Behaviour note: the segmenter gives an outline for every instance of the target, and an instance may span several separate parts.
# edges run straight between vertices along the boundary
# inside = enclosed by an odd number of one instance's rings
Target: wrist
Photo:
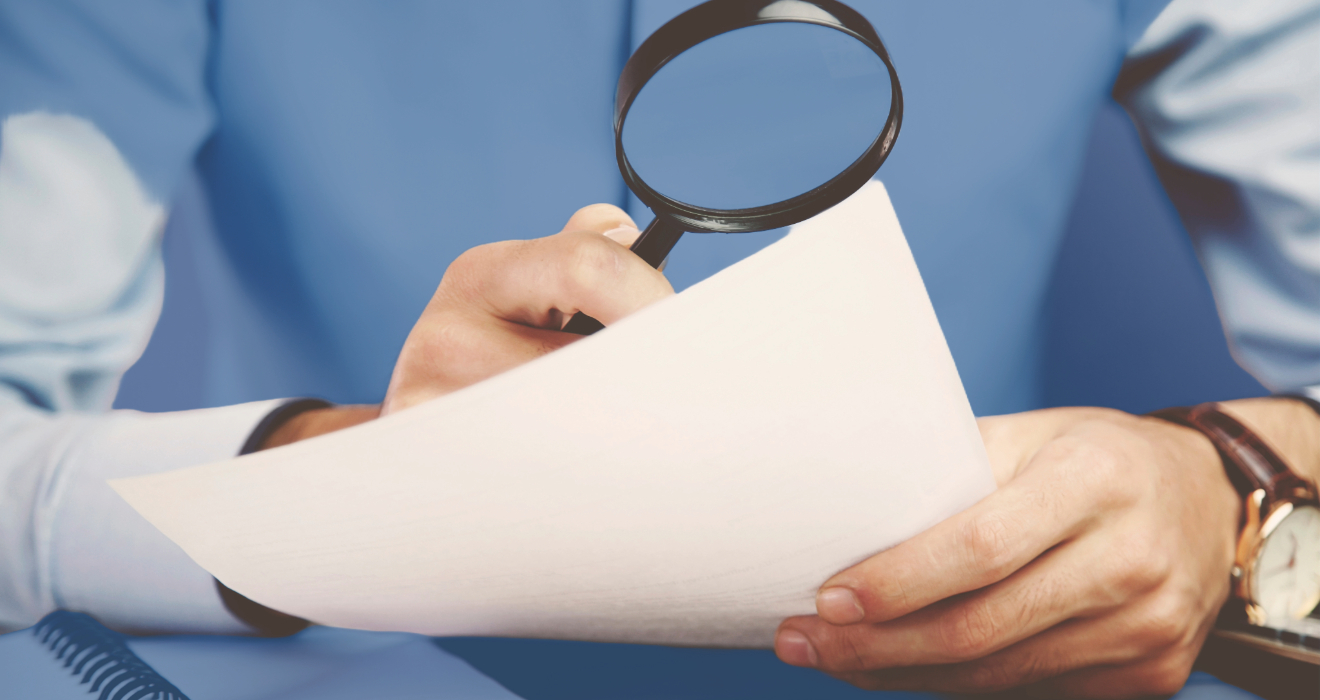
[[[299,413],[281,424],[261,441],[257,449],[264,450],[289,444],[357,425],[378,418],[381,408],[377,405],[347,405],[318,408]]]
[[[1320,414],[1303,402],[1282,397],[1267,397],[1220,402],[1222,410],[1236,418],[1267,442],[1274,451],[1299,475],[1314,483],[1320,482]]]
[[[299,399],[285,404],[269,414],[255,429],[240,454],[245,454],[281,446],[363,423],[378,417],[380,407],[359,405],[333,406],[320,399]],[[248,625],[260,636],[281,637],[292,635],[307,627],[308,621],[267,607],[247,598],[215,580],[216,588],[223,604],[235,617]]]
[[[1211,511],[1222,515],[1222,544],[1224,556],[1223,572],[1227,574],[1231,567],[1242,520],[1243,508],[1243,499],[1230,476],[1230,472],[1214,442],[1200,430],[1179,423],[1160,418],[1153,424],[1173,441],[1169,445],[1176,445],[1178,458],[1194,468],[1199,477],[1202,490],[1198,501]]]

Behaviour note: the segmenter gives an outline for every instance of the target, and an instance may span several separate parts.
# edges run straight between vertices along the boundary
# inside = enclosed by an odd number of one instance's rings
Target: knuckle
[[[968,677],[971,687],[979,692],[1003,690],[1025,683],[1040,677],[1042,664],[1037,657],[1029,656],[1014,661],[1000,660],[978,664],[969,671]]]
[[[565,277],[564,282],[575,292],[595,292],[605,286],[619,274],[622,264],[619,247],[605,239],[598,236],[578,236],[573,239],[566,263],[561,268]]]
[[[971,686],[980,691],[990,691],[1001,690],[1014,685],[1015,676],[1004,664],[995,663],[993,664],[983,664],[971,669],[968,675]]]
[[[870,666],[865,646],[855,634],[845,634],[841,640],[839,657],[836,661],[836,670],[847,671],[866,671]]]
[[[435,361],[447,360],[468,355],[467,350],[481,343],[473,328],[466,324],[457,322],[451,318],[437,318],[425,323],[419,323],[410,339],[415,338],[417,347],[409,347],[408,350],[418,350],[422,356],[411,358],[418,361],[429,358]]]
[[[880,609],[884,611],[894,611],[889,614],[910,612],[917,608],[917,599],[913,597],[905,576],[880,576],[872,578],[871,586],[873,593],[880,601]]]
[[[442,278],[440,289],[450,288],[455,286],[468,287],[475,276],[475,270],[479,268],[478,260],[486,254],[480,249],[485,246],[480,246],[465,251],[450,263]]]
[[[1131,593],[1150,590],[1167,579],[1172,569],[1172,559],[1160,538],[1153,533],[1142,529],[1130,535],[1119,542],[1108,560],[1112,562],[1111,583],[1115,589],[1114,594],[1122,598]]]
[[[1058,467],[1059,482],[1068,493],[1096,507],[1111,507],[1128,503],[1133,499],[1134,488],[1138,481],[1127,474],[1130,463],[1117,439],[1109,439],[1108,430],[1103,430],[1100,435],[1087,433],[1059,438],[1048,447],[1052,450],[1058,450],[1052,456]]]
[[[399,354],[390,383],[390,391],[397,397],[414,394],[419,391],[444,393],[481,378],[487,370],[483,348],[489,342],[481,337],[480,331],[469,324],[442,316],[423,319],[413,329]]]
[[[1118,453],[1113,447],[1090,440],[1077,440],[1072,446],[1070,461],[1075,470],[1081,484],[1088,488],[1098,488],[1106,490],[1116,483],[1120,483],[1122,461]]]
[[[1194,659],[1188,654],[1168,654],[1161,658],[1150,668],[1143,683],[1145,691],[1149,694],[1159,696],[1168,696],[1179,692],[1185,684],[1191,672]]]
[[[517,254],[517,248],[526,242],[516,241],[504,241],[480,245],[465,251],[450,263],[443,276],[437,292],[437,298],[445,291],[456,294],[462,298],[475,298],[483,295],[487,289],[492,277],[491,271],[498,266],[500,261]]]
[[[570,221],[586,218],[593,220],[600,220],[611,221],[616,220],[621,221],[631,221],[626,212],[617,206],[607,203],[595,203],[583,207],[577,210],[570,219]]]
[[[477,261],[490,253],[496,244],[490,243],[469,248],[452,261],[448,268],[449,273],[461,273],[469,270],[476,265]]]
[[[829,673],[852,673],[869,671],[874,664],[870,663],[868,646],[855,629],[849,628],[833,628],[825,635],[812,635],[812,639],[819,656],[819,669]]]
[[[1006,609],[1007,614],[1011,615],[1007,623],[1017,630],[1025,630],[1031,628],[1041,620],[1053,616],[1061,601],[1067,599],[1071,594],[1073,579],[1067,576],[1060,576],[1056,578],[1045,578],[1033,585],[1025,587],[1012,601]]]
[[[1148,607],[1140,625],[1140,636],[1149,645],[1156,648],[1166,648],[1180,643],[1195,624],[1193,607],[1181,596],[1173,594],[1156,595],[1155,602]]]
[[[1001,513],[986,513],[968,521],[963,528],[962,537],[964,549],[969,555],[969,561],[965,563],[972,572],[998,581],[1011,572],[1014,561],[1013,539],[1010,524]]]
[[[999,637],[1000,627],[999,623],[989,609],[984,604],[967,604],[953,608],[940,625],[940,641],[946,653],[954,660],[963,661],[981,658],[994,649],[995,644]]]

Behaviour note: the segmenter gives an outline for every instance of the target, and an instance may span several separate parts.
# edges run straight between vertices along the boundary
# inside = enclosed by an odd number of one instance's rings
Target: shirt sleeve
[[[40,412],[12,401],[0,409],[0,441],[4,446],[0,467],[0,628],[17,629],[29,626],[54,609],[86,611],[111,628],[142,632],[248,633],[252,630],[233,617],[223,606],[210,575],[132,509],[106,483],[110,479],[158,472],[233,457],[255,425],[281,402],[273,401],[194,411],[156,414],[121,411],[106,413]]]
[[[1320,4],[1314,0],[1265,0],[1243,4],[1234,0],[1174,0],[1130,52],[1115,87],[1115,98],[1126,107],[1141,133],[1149,155],[1192,240],[1206,271],[1235,359],[1273,392],[1304,391],[1320,398]]]
[[[247,628],[225,612],[209,576],[121,501],[105,483],[109,478],[154,472],[231,457],[272,405],[266,403],[156,416],[109,409],[122,374],[141,355],[159,313],[164,288],[160,238],[168,202],[214,121],[204,79],[209,30],[206,6],[199,0],[43,1],[0,0],[0,311],[0,630],[27,627],[56,607],[84,611],[117,628],[144,631],[246,632]]]

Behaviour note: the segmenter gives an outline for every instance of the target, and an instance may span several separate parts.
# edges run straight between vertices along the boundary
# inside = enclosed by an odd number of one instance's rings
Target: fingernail
[[[818,594],[816,600],[817,611],[821,618],[832,624],[849,624],[861,621],[865,615],[865,611],[853,590],[842,587],[831,587],[821,590]]]
[[[777,636],[775,643],[775,651],[779,658],[786,663],[797,666],[814,667],[818,664],[818,657],[808,638],[800,632],[791,629],[781,631]]]
[[[637,228],[624,224],[616,227],[605,232],[603,235],[610,238],[621,237],[631,237],[637,235],[639,232]]]

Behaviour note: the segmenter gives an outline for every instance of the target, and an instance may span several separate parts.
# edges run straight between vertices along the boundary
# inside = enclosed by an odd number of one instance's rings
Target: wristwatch
[[[1292,470],[1258,435],[1220,409],[1218,404],[1208,403],[1195,406],[1164,409],[1149,415],[1200,431],[1214,444],[1221,457],[1231,482],[1244,498],[1243,519],[1232,573],[1234,594],[1245,603],[1247,618],[1254,625],[1266,625],[1272,620],[1299,619],[1308,615],[1320,604],[1320,506],[1315,485]]]

